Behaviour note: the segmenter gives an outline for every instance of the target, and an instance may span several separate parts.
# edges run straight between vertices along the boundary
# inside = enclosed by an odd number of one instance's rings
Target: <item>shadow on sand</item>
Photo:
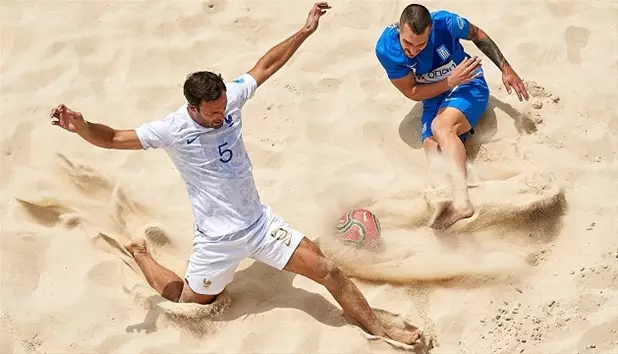
[[[501,110],[511,118],[517,130],[521,134],[527,134],[536,132],[536,125],[532,119],[508,104],[491,95],[488,106],[478,123],[474,128],[474,134],[468,136],[465,143],[469,158],[475,159],[480,147],[484,144],[491,142],[497,132],[497,119],[496,110]],[[399,135],[404,142],[414,150],[422,149],[420,119],[422,112],[422,102],[417,102],[401,122],[399,128]]]

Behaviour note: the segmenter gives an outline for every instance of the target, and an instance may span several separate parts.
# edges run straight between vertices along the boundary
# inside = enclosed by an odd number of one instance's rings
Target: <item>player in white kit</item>
[[[127,246],[151,286],[167,299],[177,302],[211,303],[232,280],[241,261],[249,257],[278,269],[303,275],[325,286],[344,310],[372,334],[411,344],[420,339],[421,331],[408,331],[388,326],[380,322],[357,287],[342,273],[334,263],[323,255],[318,246],[274,214],[269,207],[261,203],[252,174],[252,166],[242,139],[242,108],[258,87],[283,66],[306,39],[317,29],[319,19],[330,7],[326,2],[317,2],[310,11],[306,24],[296,33],[267,52],[250,71],[226,84],[219,75],[206,71],[197,72],[188,76],[184,84],[184,94],[187,102],[163,119],[145,124],[133,130],[117,130],[104,125],[86,121],[81,114],[61,104],[51,111],[52,123],[77,134],[95,146],[111,149],[165,149],[184,179],[193,208],[195,227],[194,242],[184,280],[155,261],[148,251],[144,240],[135,241]]]

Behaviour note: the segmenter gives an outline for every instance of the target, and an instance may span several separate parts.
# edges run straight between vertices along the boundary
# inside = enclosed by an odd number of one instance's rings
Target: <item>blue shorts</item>
[[[481,76],[465,84],[459,86],[436,97],[429,100],[423,101],[423,110],[421,118],[421,142],[433,135],[431,128],[431,124],[441,108],[452,107],[461,111],[466,117],[472,128],[474,128],[487,107],[489,102],[489,89],[484,77]],[[465,142],[466,132],[459,137]]]

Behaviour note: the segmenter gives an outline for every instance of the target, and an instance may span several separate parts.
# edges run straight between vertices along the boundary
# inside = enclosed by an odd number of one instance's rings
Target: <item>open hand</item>
[[[455,68],[447,78],[449,85],[449,87],[453,88],[459,85],[464,84],[472,80],[481,75],[483,75],[481,71],[477,71],[481,66],[481,59],[477,56],[474,57],[466,58],[458,65]]]
[[[527,100],[529,99],[529,95],[524,84],[520,78],[510,66],[504,70],[502,77],[503,82],[509,95],[514,89],[520,101],[522,101],[522,97]]]
[[[309,12],[305,26],[305,30],[312,34],[318,27],[319,22],[319,18],[326,13],[326,10],[332,7],[326,2],[316,2],[312,8]]]
[[[70,132],[74,133],[79,131],[84,128],[85,128],[86,124],[81,113],[73,111],[63,104],[61,104],[51,110],[50,117],[55,120],[52,120],[52,125],[58,126]]]

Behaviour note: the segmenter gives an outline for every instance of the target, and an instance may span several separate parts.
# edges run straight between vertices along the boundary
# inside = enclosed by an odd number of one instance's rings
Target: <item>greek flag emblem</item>
[[[445,45],[440,45],[442,46],[438,47],[436,51],[443,61],[447,59],[450,55],[449,51],[446,49]]]

